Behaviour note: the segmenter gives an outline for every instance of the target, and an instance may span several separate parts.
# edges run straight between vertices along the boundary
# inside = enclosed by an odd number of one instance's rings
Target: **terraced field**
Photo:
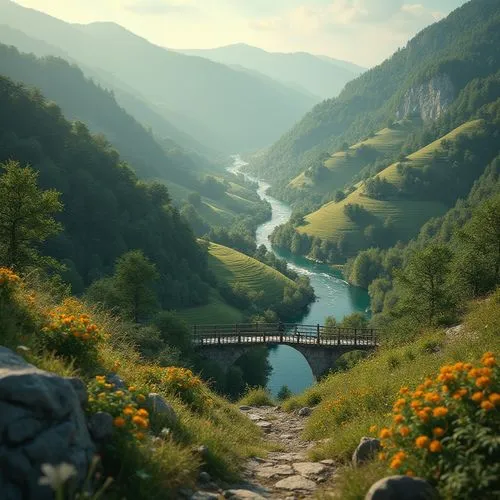
[[[356,175],[366,166],[366,162],[355,154],[357,149],[364,145],[376,149],[380,156],[391,156],[397,153],[416,124],[409,120],[405,120],[396,124],[394,128],[385,128],[379,131],[372,137],[351,146],[347,151],[337,152],[332,155],[329,159],[325,161],[324,165],[329,171],[329,177],[318,183],[306,176],[302,173],[290,182],[289,187],[296,189],[301,189],[313,191],[319,194],[324,194],[338,189],[342,189]]]
[[[231,284],[239,283],[246,286],[250,291],[257,292],[264,291],[263,302],[270,304],[278,301],[282,299],[285,286],[296,286],[294,282],[276,270],[242,253],[227,247],[210,242],[209,250],[209,266],[219,280]]]
[[[392,219],[399,238],[403,240],[407,240],[415,235],[423,224],[430,218],[443,214],[447,209],[444,204],[432,201],[404,200],[375,200],[365,195],[364,188],[364,183],[360,183],[355,191],[339,203],[331,202],[305,217],[306,224],[298,228],[299,232],[333,241],[337,240],[345,233],[357,248],[361,248],[364,243],[362,229],[344,214],[344,207],[348,204],[359,204],[368,211],[382,223],[389,217]],[[477,120],[464,124],[445,136],[414,153],[407,158],[409,165],[416,168],[424,167],[432,157],[439,152],[442,140],[453,141],[458,135],[471,133],[480,126],[481,121]],[[391,183],[398,184],[401,178],[397,169],[397,164],[392,164],[377,175],[386,179]]]

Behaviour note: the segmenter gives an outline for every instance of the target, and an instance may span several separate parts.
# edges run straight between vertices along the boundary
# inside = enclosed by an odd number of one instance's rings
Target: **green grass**
[[[441,202],[412,200],[376,200],[364,195],[364,183],[359,183],[354,191],[343,200],[337,203],[333,202],[324,205],[318,210],[310,214],[305,218],[306,224],[298,228],[299,232],[329,240],[337,241],[343,233],[353,242],[352,252],[361,248],[365,245],[362,230],[345,215],[344,208],[347,204],[358,204],[362,206],[382,223],[388,216],[392,219],[398,238],[404,241],[416,235],[423,224],[432,217],[440,216],[448,209]],[[416,168],[423,167],[434,154],[439,153],[441,141],[445,139],[451,141],[459,135],[469,133],[477,129],[482,121],[478,120],[464,124],[442,138],[426,146],[408,157],[409,165]],[[397,169],[397,164],[393,164],[376,175],[393,183],[398,185],[400,178]]]
[[[177,311],[178,316],[179,316],[190,325],[199,324],[237,323],[241,323],[243,320],[243,313],[234,307],[226,303],[217,290],[211,289],[209,297],[209,302],[202,306],[184,309]]]
[[[287,286],[297,287],[294,282],[276,270],[260,262],[255,259],[233,249],[220,245],[211,242],[208,249],[209,253],[209,266],[219,280],[230,284],[234,284],[238,283],[244,285],[252,292],[258,293],[263,292],[262,302],[269,304],[282,300],[284,288]]]
[[[304,434],[305,438],[321,442],[309,452],[314,460],[329,458],[348,463],[353,452],[362,436],[373,435],[370,431],[372,424],[381,427],[391,423],[390,411],[401,386],[413,388],[422,382],[426,376],[434,376],[442,365],[459,361],[478,363],[484,351],[500,352],[500,291],[486,299],[472,304],[464,320],[465,327],[461,336],[453,339],[446,337],[444,331],[427,332],[417,340],[396,348],[382,348],[376,353],[347,372],[331,375],[304,393],[286,401],[283,406],[288,411],[305,406],[311,397],[320,402],[308,420]],[[348,468],[345,472],[351,481],[336,479],[343,489],[338,498],[353,500],[363,498],[370,484],[366,482],[361,490],[352,487],[353,478],[362,478],[363,469],[357,472]]]
[[[399,150],[405,141],[415,124],[408,120],[401,122],[398,128],[385,128],[377,132],[374,137],[365,140],[353,145],[346,151],[334,153],[329,159],[325,161],[324,166],[329,169],[330,173],[329,177],[319,183],[316,183],[302,173],[290,182],[289,186],[296,189],[303,189],[322,194],[343,188],[346,184],[350,182],[354,176],[358,174],[367,163],[353,155],[354,151],[363,145],[374,147],[382,156],[396,155]]]
[[[265,388],[260,387],[258,388],[254,388],[248,389],[244,396],[240,400],[238,404],[240,405],[257,406],[274,406],[275,403],[271,395]]]

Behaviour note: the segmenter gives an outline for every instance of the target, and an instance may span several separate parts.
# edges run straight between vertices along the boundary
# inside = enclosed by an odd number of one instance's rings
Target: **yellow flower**
[[[427,436],[420,436],[415,440],[415,444],[417,448],[427,448],[429,444],[430,440]]]
[[[113,424],[117,427],[123,427],[126,423],[125,419],[122,417],[117,417],[113,420]]]
[[[148,411],[145,409],[140,409],[137,411],[137,415],[144,417],[148,417],[149,415]]]
[[[378,459],[382,461],[386,460],[387,456],[388,455],[384,452],[380,452],[378,455]]]
[[[134,415],[135,411],[132,407],[125,407],[123,411],[123,413],[127,416],[129,416]]]
[[[390,429],[386,428],[383,428],[380,432],[379,436],[380,436],[381,439],[386,439],[390,437],[391,437],[392,433]]]
[[[146,397],[142,394],[138,394],[136,397],[137,401],[141,402],[141,403],[145,401],[146,399]]]
[[[377,426],[376,425],[372,425],[369,430],[369,432],[373,434],[374,432],[375,434],[377,430]]]
[[[149,424],[148,420],[138,415],[135,415],[132,419],[133,423],[139,427],[144,428],[148,428]]]
[[[438,453],[442,451],[442,446],[441,442],[437,440],[432,440],[429,446],[429,448],[430,452],[434,453]]]
[[[407,387],[402,387],[399,391],[400,394],[405,395],[403,394],[408,394],[409,392],[409,388]]]
[[[432,432],[435,437],[441,437],[445,434],[445,430],[443,428],[439,427],[435,427]]]
[[[410,430],[409,427],[405,426],[402,426],[399,430],[400,435],[403,437],[405,437],[409,435],[410,434]]]
[[[115,395],[119,397],[123,397],[124,396],[124,392],[120,390],[119,390],[115,392]]]
[[[104,386],[107,389],[111,389],[113,388],[113,384],[109,383],[105,383]]]
[[[446,407],[440,406],[442,407],[438,407],[433,410],[433,416],[437,418],[444,417],[448,414],[448,410]]]
[[[133,392],[137,389],[136,388],[135,386],[131,386],[127,389],[131,392]]]
[[[98,398],[100,399],[104,399],[106,397],[106,393],[102,392],[98,394]]]
[[[489,411],[493,409],[494,409],[494,405],[489,401],[483,401],[481,404],[481,408],[485,410],[485,411]]]

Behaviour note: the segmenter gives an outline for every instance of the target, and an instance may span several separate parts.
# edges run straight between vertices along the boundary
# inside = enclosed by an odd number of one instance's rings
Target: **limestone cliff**
[[[412,87],[405,92],[404,96],[399,105],[396,115],[399,120],[410,115],[418,115],[425,121],[430,121],[435,120],[443,114],[454,100],[456,92],[453,83],[447,74],[443,73],[434,76],[428,80]]]

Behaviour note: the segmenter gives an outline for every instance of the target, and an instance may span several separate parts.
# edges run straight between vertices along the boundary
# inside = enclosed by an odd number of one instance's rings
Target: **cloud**
[[[192,4],[191,0],[137,0],[125,6],[125,9],[139,15],[164,15],[179,12],[193,11],[196,8]]]

